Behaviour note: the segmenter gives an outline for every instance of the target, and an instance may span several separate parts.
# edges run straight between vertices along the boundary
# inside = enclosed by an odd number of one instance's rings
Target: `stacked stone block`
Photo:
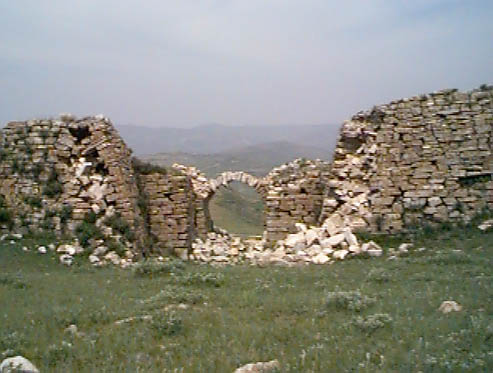
[[[304,223],[310,225],[316,225],[319,220],[322,208],[324,193],[323,174],[328,165],[321,161],[310,161],[298,159],[274,169],[266,176],[264,183],[266,191],[265,206],[265,218],[266,224],[265,239],[269,244],[284,238],[289,234],[295,232],[295,223]]]
[[[117,213],[138,233],[142,227],[140,213],[137,206],[138,190],[134,178],[131,162],[131,151],[125,144],[108,119],[100,116],[77,119],[70,115],[63,115],[58,119],[32,120],[24,122],[10,122],[2,131],[0,147],[0,193],[5,199],[7,207],[14,212],[16,226],[22,229],[36,230],[41,229],[54,231],[59,234],[63,232],[72,232],[88,213],[94,213],[100,226],[104,218]],[[117,235],[106,226],[105,231],[109,236]]]
[[[150,232],[157,241],[157,248],[169,252],[183,250],[187,250],[191,245],[191,241],[196,234],[195,213],[195,196],[191,185],[191,181],[189,177],[176,171],[170,174],[155,173],[148,175],[141,175],[140,179],[143,189],[147,196],[148,202],[148,220],[150,224]]]
[[[332,167],[333,176],[328,182],[323,217],[335,216],[351,226],[376,231],[399,231],[414,224],[421,224],[426,221],[468,220],[482,208],[486,206],[493,207],[493,152],[493,88],[483,87],[474,91],[463,93],[453,90],[446,90],[396,101],[375,107],[371,111],[359,113],[344,124],[336,150]]]

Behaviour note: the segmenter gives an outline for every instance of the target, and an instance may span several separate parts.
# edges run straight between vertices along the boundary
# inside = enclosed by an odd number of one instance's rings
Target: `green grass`
[[[0,245],[0,358],[20,354],[32,361],[43,372],[231,372],[239,366],[249,362],[279,359],[283,372],[493,372],[493,232],[481,233],[475,229],[455,229],[416,239],[417,247],[424,246],[427,250],[394,260],[383,258],[355,259],[327,266],[311,266],[295,268],[238,266],[218,268],[179,262],[141,268],[134,271],[111,268],[94,269],[81,259],[71,268],[59,265],[55,256],[21,251],[24,242]],[[444,315],[437,310],[443,300],[455,300],[464,307],[463,311]],[[389,245],[396,246],[409,237],[379,238]],[[80,335],[73,335],[64,331],[71,324],[77,325]],[[128,321],[115,326],[115,321],[132,317]]]

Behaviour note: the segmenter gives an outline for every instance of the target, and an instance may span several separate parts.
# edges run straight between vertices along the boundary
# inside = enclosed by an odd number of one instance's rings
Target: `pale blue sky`
[[[307,0],[254,0],[178,1],[146,0],[22,1],[0,0],[0,121],[2,125],[11,120],[50,116],[63,112],[85,115],[104,113],[115,122],[145,125],[186,127],[213,122],[229,125],[338,124],[356,112],[387,101],[444,88],[472,89],[483,83],[493,84],[493,1],[415,0],[361,0],[355,1]]]

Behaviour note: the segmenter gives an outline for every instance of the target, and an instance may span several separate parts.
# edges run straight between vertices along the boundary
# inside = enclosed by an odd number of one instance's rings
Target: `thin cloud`
[[[149,0],[144,2],[115,0],[74,2],[55,0],[48,2],[0,2],[0,21],[3,26],[0,36],[0,83],[5,93],[0,101],[0,121],[50,115],[68,111],[81,115],[103,112],[117,122],[167,126],[188,126],[210,122],[256,125],[338,123],[360,109],[395,98],[447,87],[470,89],[482,83],[491,83],[493,50],[487,46],[493,34],[493,3],[486,1],[416,0],[412,2],[366,1],[289,0],[209,1],[180,2]]]

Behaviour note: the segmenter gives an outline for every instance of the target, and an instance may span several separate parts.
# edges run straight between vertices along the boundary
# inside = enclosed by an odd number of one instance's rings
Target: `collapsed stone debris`
[[[330,264],[336,261],[358,256],[377,257],[383,255],[383,249],[373,241],[361,244],[348,227],[340,227],[332,231],[332,235],[323,227],[313,227],[309,228],[303,223],[296,224],[297,232],[289,235],[283,240],[279,240],[273,248],[267,248],[265,239],[248,239],[244,240],[237,236],[232,236],[226,233],[210,232],[205,240],[196,239],[192,245],[192,253],[188,255],[182,255],[181,259],[218,264],[227,264],[247,263],[258,265],[275,264],[289,266],[303,264]]]

